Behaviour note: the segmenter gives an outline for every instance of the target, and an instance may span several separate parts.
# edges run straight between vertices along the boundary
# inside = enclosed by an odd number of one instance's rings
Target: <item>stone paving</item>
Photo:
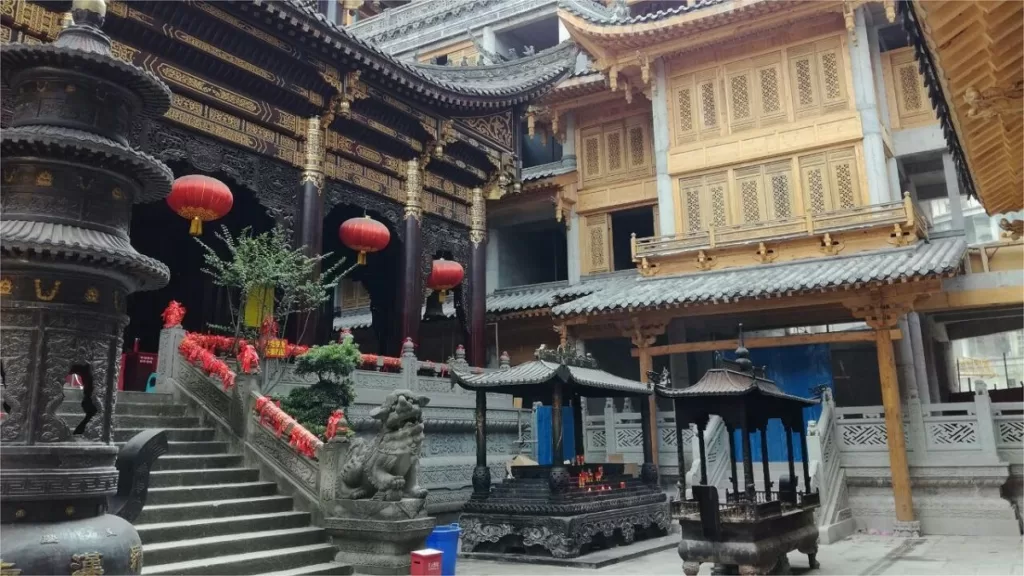
[[[899,539],[891,537],[858,534],[837,543],[820,547],[818,558],[821,568],[809,572],[806,556],[796,553],[788,555],[794,574],[875,576],[888,575],[961,575],[1024,576],[1024,541],[1020,536],[998,537],[972,537],[934,536],[917,539]],[[459,559],[456,574],[467,576],[543,575],[610,574],[625,576],[654,576],[665,575],[682,576],[681,563],[676,551],[672,549],[595,570],[589,570],[548,566]],[[710,574],[711,564],[705,564],[699,574]]]

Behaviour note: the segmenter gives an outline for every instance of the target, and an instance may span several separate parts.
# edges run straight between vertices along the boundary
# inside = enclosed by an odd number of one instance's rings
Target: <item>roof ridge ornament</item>
[[[734,362],[741,372],[748,373],[753,372],[753,364],[749,357],[749,351],[745,346],[744,341],[743,324],[739,322],[738,329],[739,332],[738,337],[739,343],[735,352],[736,358]]]
[[[581,354],[576,350],[574,346],[560,345],[554,349],[548,349],[543,343],[535,352],[535,356],[537,360],[550,362],[568,366],[593,369],[599,369],[598,364],[590,353]]]

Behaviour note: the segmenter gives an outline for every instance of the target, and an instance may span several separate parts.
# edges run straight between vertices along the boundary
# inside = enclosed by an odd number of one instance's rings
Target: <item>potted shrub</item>
[[[348,407],[355,397],[350,377],[360,361],[360,351],[351,337],[346,337],[343,342],[311,347],[308,352],[296,359],[295,372],[300,375],[315,375],[318,381],[309,387],[293,389],[282,401],[281,408],[311,432],[323,438],[329,418],[334,410]]]

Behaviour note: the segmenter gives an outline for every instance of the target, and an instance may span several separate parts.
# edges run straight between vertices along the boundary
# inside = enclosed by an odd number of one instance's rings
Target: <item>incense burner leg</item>
[[[683,561],[683,572],[685,576],[696,576],[700,569],[700,562],[695,562]]]
[[[816,559],[818,548],[817,541],[812,545],[799,546],[798,551],[801,553],[807,555],[810,569],[818,569],[820,566]]]

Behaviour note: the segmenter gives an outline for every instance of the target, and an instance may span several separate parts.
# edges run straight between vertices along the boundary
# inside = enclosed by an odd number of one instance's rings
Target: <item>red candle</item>
[[[626,487],[626,483],[623,481],[624,482],[620,482],[620,488],[624,489]]]

